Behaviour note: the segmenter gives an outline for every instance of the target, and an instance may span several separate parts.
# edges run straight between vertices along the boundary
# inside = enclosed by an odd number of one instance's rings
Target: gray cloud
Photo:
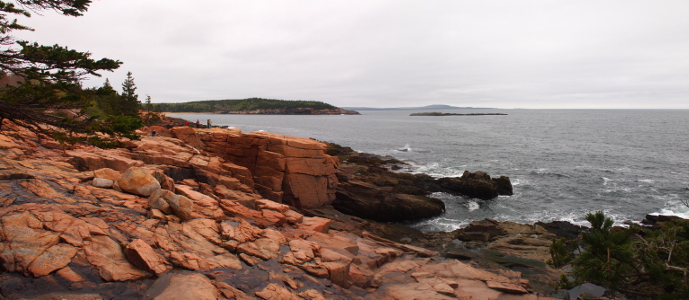
[[[141,95],[150,94],[155,102],[174,102],[207,99],[256,97],[321,100],[340,106],[413,106],[440,103],[460,106],[546,108],[689,108],[689,17],[689,1],[436,1],[279,1],[100,0],[95,2],[83,18],[65,18],[49,12],[26,21],[37,30],[20,37],[46,44],[57,43],[92,52],[94,56],[120,59],[125,63],[119,71],[102,74],[116,84],[123,80],[127,71],[132,71]],[[92,79],[86,85],[100,85],[104,79]]]

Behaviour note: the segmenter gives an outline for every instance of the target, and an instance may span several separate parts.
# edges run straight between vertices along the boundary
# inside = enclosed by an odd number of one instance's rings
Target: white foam
[[[419,229],[427,228],[432,229],[429,231],[434,231],[449,232],[468,226],[469,222],[443,217],[439,217],[441,218],[436,218],[423,221],[418,223],[413,226],[416,228],[421,228]]]
[[[470,201],[466,203],[465,204],[465,205],[469,211],[474,211],[478,209],[480,207],[478,203],[474,201]]]
[[[610,179],[605,177],[601,177],[603,180],[604,181],[603,184],[605,187],[609,182],[613,181]]]
[[[689,209],[681,199],[679,195],[675,194],[671,194],[668,196],[675,196],[673,197],[669,197],[673,199],[668,200],[666,206],[658,212],[650,213],[653,215],[657,214],[660,215],[672,215],[681,217],[689,220]]]
[[[522,185],[528,185],[529,181],[524,179],[518,178],[511,178],[511,182],[513,186]]]

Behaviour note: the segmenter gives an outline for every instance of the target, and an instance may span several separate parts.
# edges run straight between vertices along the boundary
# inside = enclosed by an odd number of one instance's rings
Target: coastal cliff
[[[68,147],[5,121],[0,137],[0,293],[6,299],[126,299],[437,299],[468,299],[474,297],[516,299],[541,299],[521,273],[501,268],[486,271],[435,250],[383,238],[371,231],[387,227],[337,212],[328,205],[334,201],[338,183],[339,160],[325,153],[326,145],[317,141],[265,133],[244,133],[234,129],[144,128],[143,134],[155,129],[159,136],[142,136],[141,141],[127,141],[127,148],[106,150],[80,145]],[[548,235],[545,231],[528,231],[529,236]]]

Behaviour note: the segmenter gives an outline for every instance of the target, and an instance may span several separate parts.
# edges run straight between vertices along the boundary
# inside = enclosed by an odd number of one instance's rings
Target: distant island
[[[500,113],[470,113],[466,114],[452,113],[432,112],[420,112],[418,113],[413,113],[409,115],[412,116],[477,116],[498,115],[506,115],[508,114]]]
[[[426,109],[430,110],[455,109],[492,109],[494,108],[474,107],[460,107],[441,104],[435,104],[419,107],[402,107],[384,108],[362,107],[343,107],[343,109],[354,110],[358,111],[363,110],[419,110]]]
[[[343,109],[321,101],[289,100],[283,100],[256,98],[248,98],[250,99],[224,100],[207,100],[178,103],[160,103],[160,111],[164,112],[179,113],[204,113],[227,114],[264,114],[287,115],[358,115],[358,111]]]

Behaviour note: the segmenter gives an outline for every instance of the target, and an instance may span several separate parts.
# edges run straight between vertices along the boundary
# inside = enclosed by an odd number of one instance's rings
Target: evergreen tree
[[[144,109],[148,111],[151,111],[152,109],[151,97],[150,95],[146,95],[146,97]]]
[[[121,95],[122,99],[122,103],[121,113],[127,116],[136,116],[140,113],[138,111],[141,104],[138,99],[138,95],[136,93],[137,88],[134,82],[134,79],[131,72],[128,72],[125,80],[122,85],[122,93]]]
[[[82,89],[80,82],[87,75],[101,76],[96,72],[103,70],[112,71],[121,65],[120,61],[105,58],[98,60],[91,59],[89,52],[81,52],[57,45],[45,46],[25,41],[16,41],[10,33],[15,30],[34,30],[29,27],[18,23],[12,16],[22,15],[29,18],[32,12],[38,12],[44,10],[55,10],[67,16],[80,16],[87,10],[92,0],[17,0],[13,1],[0,1],[0,72],[20,78],[13,83],[0,88],[0,127],[4,118],[22,124],[35,131],[50,132],[55,128],[42,125],[50,125],[65,128],[70,132],[91,132],[97,119],[87,114],[87,110],[93,102],[87,92]]]
[[[660,223],[653,227],[643,228],[633,223],[627,228],[613,227],[614,221],[600,212],[587,214],[586,218],[592,227],[586,232],[582,233],[577,249],[582,249],[572,263],[572,273],[575,279],[572,283],[565,275],[562,279],[562,285],[575,284],[589,282],[605,286],[615,291],[620,291],[627,295],[644,299],[687,299],[689,292],[689,221],[680,219]]]
[[[101,113],[109,115],[117,115],[117,112],[121,110],[121,97],[113,88],[107,78],[102,87],[95,90],[95,101]]]
[[[143,117],[144,121],[144,123],[148,126],[154,125],[155,124],[161,120],[161,116],[159,111],[159,105],[153,105],[151,102],[151,96],[146,94],[146,98],[144,108],[146,112]]]

